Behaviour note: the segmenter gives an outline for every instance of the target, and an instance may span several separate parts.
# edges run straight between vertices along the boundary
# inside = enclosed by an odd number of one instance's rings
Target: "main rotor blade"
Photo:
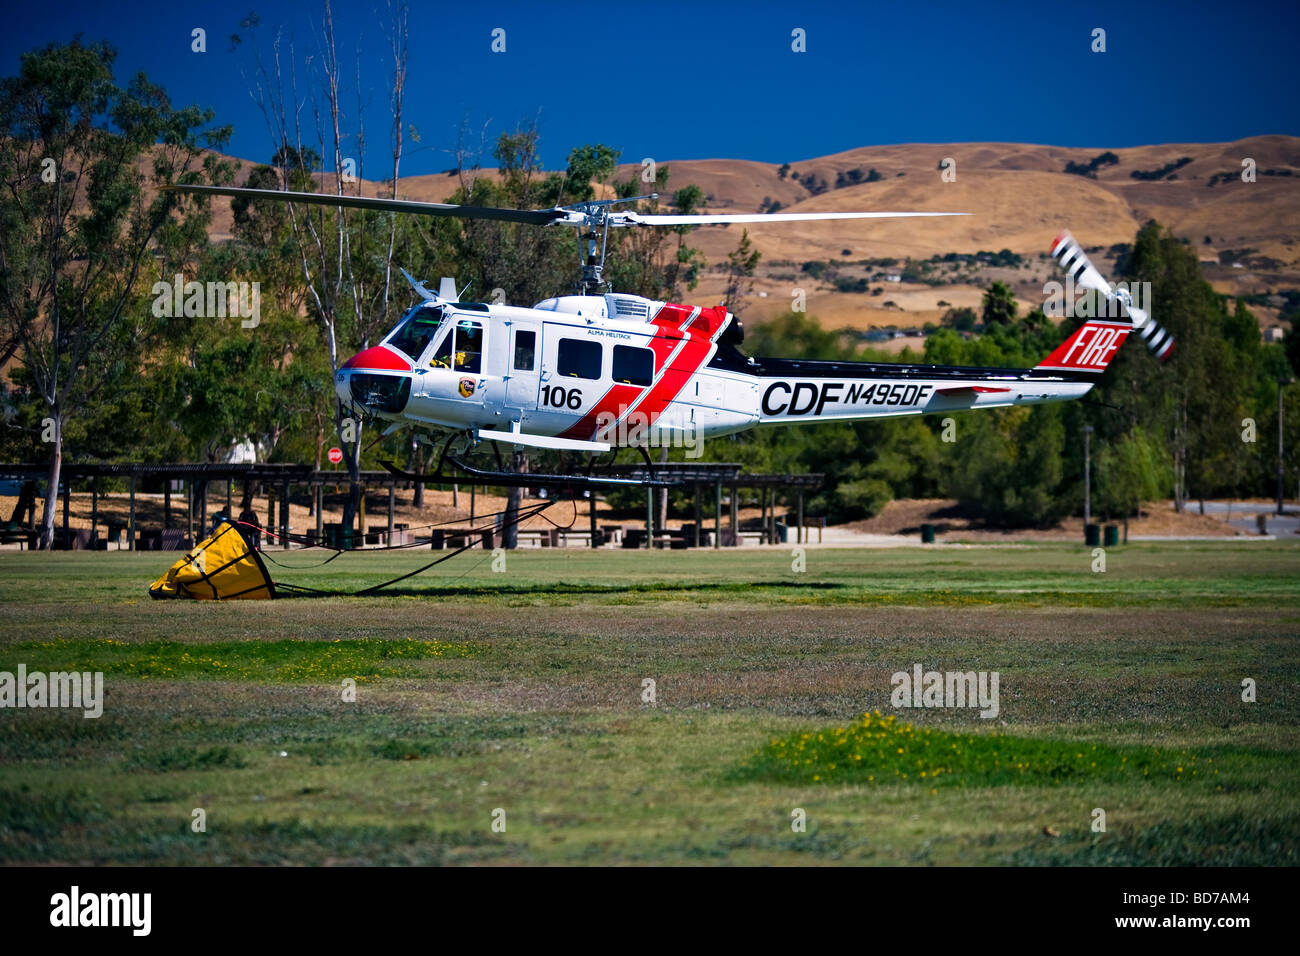
[[[198,185],[170,185],[162,188],[169,191],[236,197],[261,200],[277,200],[291,202],[420,214],[433,216],[491,220],[539,225],[545,225],[565,216],[558,210],[519,210],[503,208],[423,202],[343,195],[234,187]]]
[[[620,213],[611,215],[611,220],[625,219],[625,222],[612,222],[617,225],[661,225],[665,226],[695,224],[703,225],[716,224],[867,219],[960,216],[971,215],[967,213],[941,212],[834,212],[824,213],[810,212],[806,213],[728,214],[691,214],[687,215]]]

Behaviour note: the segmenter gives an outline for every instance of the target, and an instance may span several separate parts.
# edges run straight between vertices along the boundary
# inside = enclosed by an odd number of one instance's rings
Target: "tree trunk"
[[[344,459],[346,463],[349,479],[349,493],[344,505],[344,511],[342,519],[342,526],[346,535],[354,529],[354,525],[360,506],[361,489],[360,478],[359,458],[361,451],[361,422],[356,423],[355,443],[349,449],[343,439],[342,418],[338,423],[338,436],[342,447],[346,448]]]
[[[1184,400],[1175,411],[1174,466],[1174,501],[1176,513],[1180,514],[1184,513],[1187,495],[1186,486],[1186,404]]]
[[[62,453],[62,427],[61,416],[56,414],[54,418],[55,424],[54,440],[51,444],[49,468],[47,474],[47,489],[45,497],[39,544],[40,550],[51,550],[53,545],[55,519],[58,502],[58,490],[61,477]]]
[[[661,488],[657,494],[657,512],[655,518],[655,527],[662,532],[666,525],[668,510],[668,488]],[[660,447],[659,462],[664,463],[668,462],[669,450],[666,444]]]
[[[413,508],[418,509],[423,509],[425,502],[425,485],[422,480],[418,480],[414,483],[413,494]],[[425,456],[424,451],[424,446],[417,444],[414,460],[414,473],[423,474]]]
[[[517,546],[517,527],[518,515],[523,489],[518,487],[510,487],[507,494],[507,504],[503,518],[502,533],[502,547],[508,550],[514,550]],[[523,460],[523,452],[516,447],[512,457],[512,470],[517,473],[522,472]]]
[[[314,469],[317,473],[321,470],[322,450],[324,435],[323,429],[320,426],[318,418],[318,425],[316,435],[316,452]],[[308,517],[315,517],[316,513],[316,494],[309,495],[308,513]]]

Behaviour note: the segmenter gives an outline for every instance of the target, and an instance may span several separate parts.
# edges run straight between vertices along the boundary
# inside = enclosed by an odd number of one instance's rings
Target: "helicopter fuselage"
[[[926,211],[872,211],[725,213],[658,212],[616,208],[658,196],[618,197],[532,210],[409,201],[404,199],[196,184],[163,186],[164,190],[210,195],[582,229],[581,294],[548,299],[531,308],[459,301],[454,279],[445,276],[436,294],[402,270],[422,300],[382,342],[353,356],[336,372],[335,389],[344,405],[423,433],[449,431],[481,440],[596,453],[627,445],[669,444],[733,433],[754,425],[866,419],[1062,401],[1085,396],[1128,335],[1136,329],[1157,359],[1168,359],[1175,342],[1126,291],[1111,287],[1067,230],[1052,242],[1052,256],[1078,286],[1103,298],[1124,321],[1090,319],[1032,370],[749,358],[740,353],[741,326],[724,307],[693,307],[607,292],[603,272],[609,229],[941,217],[967,214]]]
[[[725,308],[678,305],[622,294],[566,296],[548,299],[531,308],[430,299],[413,308],[381,343],[356,355],[341,367],[334,382],[340,400],[375,417],[412,426],[421,431],[469,433],[477,439],[597,452],[612,446],[688,443],[739,431],[757,425],[876,418],[1068,400],[1082,396],[1128,331],[1128,323],[1112,323],[1113,345],[1095,350],[1101,367],[1006,369],[750,358],[740,354],[741,326]]]

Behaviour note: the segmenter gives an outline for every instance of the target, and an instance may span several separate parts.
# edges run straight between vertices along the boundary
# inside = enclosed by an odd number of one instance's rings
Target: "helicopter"
[[[443,479],[442,465],[453,446],[459,455],[484,442],[598,455],[622,448],[637,448],[650,470],[650,479],[605,479],[605,483],[654,484],[647,445],[682,444],[732,434],[754,427],[954,412],[1080,399],[1089,392],[1129,334],[1137,332],[1157,359],[1168,359],[1175,341],[1123,287],[1110,285],[1068,230],[1055,237],[1050,253],[1078,288],[1097,293],[1103,306],[1040,364],[1026,369],[748,357],[739,350],[744,326],[723,304],[710,307],[671,303],[612,291],[602,276],[610,228],[933,217],[967,214],[943,212],[866,212],[719,214],[646,214],[616,208],[657,194],[527,210],[223,186],[179,185],[168,188],[189,193],[316,204],[436,216],[580,228],[583,252],[576,293],[548,298],[529,307],[463,300],[452,278],[443,278],[435,292],[402,269],[419,300],[380,342],[354,355],[338,368],[333,385],[340,403],[386,425],[385,436],[407,427],[426,441],[444,443],[436,474],[418,476],[384,465],[404,478]],[[453,455],[450,462],[474,478],[537,485],[540,477],[477,469]],[[599,479],[557,476],[564,484],[600,483]]]

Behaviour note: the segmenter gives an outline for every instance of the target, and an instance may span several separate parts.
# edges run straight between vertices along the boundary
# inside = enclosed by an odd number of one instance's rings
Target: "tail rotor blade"
[[[1079,244],[1068,231],[1064,231],[1057,237],[1052,246],[1051,253],[1066,273],[1070,275],[1078,287],[1098,292],[1108,297],[1112,294],[1112,287],[1090,261]]]
[[[1128,311],[1134,325],[1149,351],[1161,362],[1166,361],[1172,352],[1175,344],[1173,336],[1165,329],[1157,323],[1150,320],[1146,312],[1136,307],[1130,307]]]

